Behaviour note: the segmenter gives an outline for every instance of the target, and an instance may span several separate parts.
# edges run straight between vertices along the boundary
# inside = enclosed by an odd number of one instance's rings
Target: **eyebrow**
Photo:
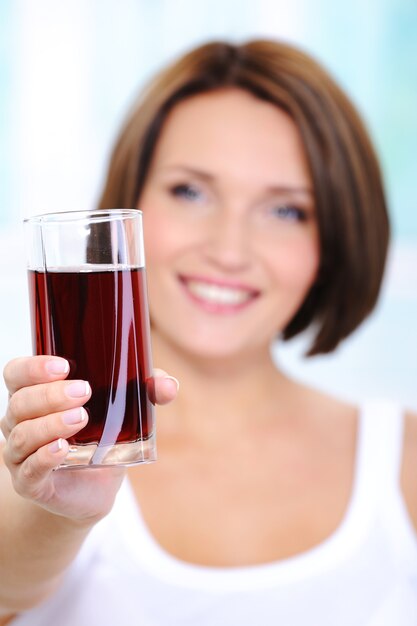
[[[170,166],[166,166],[160,169],[164,171],[167,170],[179,170],[198,177],[208,181],[213,181],[215,177],[212,175],[199,169],[187,166],[179,165],[174,165]]]
[[[292,185],[276,185],[267,187],[267,191],[271,193],[301,193],[306,195],[313,196],[314,194],[313,190],[311,187]]]
[[[280,194],[287,193],[300,193],[312,196],[314,195],[313,189],[307,186],[289,185],[271,185],[266,188],[269,193],[276,193]],[[209,182],[216,180],[214,176],[200,169],[184,165],[173,165],[160,168],[163,170],[178,170],[193,175]]]

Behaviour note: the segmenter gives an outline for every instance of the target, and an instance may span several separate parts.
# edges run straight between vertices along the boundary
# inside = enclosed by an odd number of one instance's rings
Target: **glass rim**
[[[107,222],[142,217],[142,211],[139,209],[117,208],[111,209],[102,209],[82,210],[55,212],[46,213],[28,217],[23,220],[23,224],[44,225],[49,225],[63,223],[92,222]]]

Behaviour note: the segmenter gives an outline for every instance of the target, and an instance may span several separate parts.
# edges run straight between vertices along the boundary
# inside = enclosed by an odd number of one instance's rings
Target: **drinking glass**
[[[89,416],[88,424],[77,434],[69,438],[69,452],[60,468],[77,468],[128,465],[154,461],[156,457],[149,315],[148,311],[141,211],[127,209],[65,212],[40,215],[25,220],[33,349],[34,354],[58,355],[68,360],[70,367],[68,378],[88,380],[92,389],[92,396],[85,406]]]

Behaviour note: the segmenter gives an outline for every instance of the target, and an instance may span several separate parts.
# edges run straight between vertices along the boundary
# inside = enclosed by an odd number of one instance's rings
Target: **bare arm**
[[[402,488],[409,513],[417,534],[417,413],[407,412],[405,417],[404,449],[401,482]]]
[[[0,616],[14,614],[32,607],[52,593],[59,582],[60,576],[75,557],[93,522],[81,523],[62,516],[53,514],[17,494],[13,488],[10,476],[5,466],[0,467],[1,516],[0,529]]]
[[[86,424],[87,418],[80,409],[90,396],[90,389],[83,387],[88,392],[72,398],[67,389],[74,381],[65,381],[66,373],[49,373],[47,365],[53,357],[31,357],[13,361],[5,367],[5,380],[11,396],[5,417],[1,421],[1,428],[6,438],[2,451],[3,460],[0,470],[0,618],[4,621],[20,611],[33,607],[54,591],[64,571],[75,557],[89,531],[111,508],[124,475],[124,470],[117,468],[89,471],[53,471],[62,461],[68,450],[67,438],[74,434]],[[170,401],[176,395],[176,384],[159,370],[155,375],[155,399],[161,404]],[[63,418],[70,411],[83,415],[83,420],[68,425]]]

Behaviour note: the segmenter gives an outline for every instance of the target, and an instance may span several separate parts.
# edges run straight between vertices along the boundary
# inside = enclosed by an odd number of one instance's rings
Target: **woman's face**
[[[319,262],[318,233],[311,179],[298,129],[290,117],[272,104],[260,100],[245,91],[235,88],[194,96],[178,104],[168,116],[155,149],[148,177],[138,205],[143,211],[150,310],[154,332],[181,350],[202,357],[243,357],[265,349],[296,313],[316,278]]]

